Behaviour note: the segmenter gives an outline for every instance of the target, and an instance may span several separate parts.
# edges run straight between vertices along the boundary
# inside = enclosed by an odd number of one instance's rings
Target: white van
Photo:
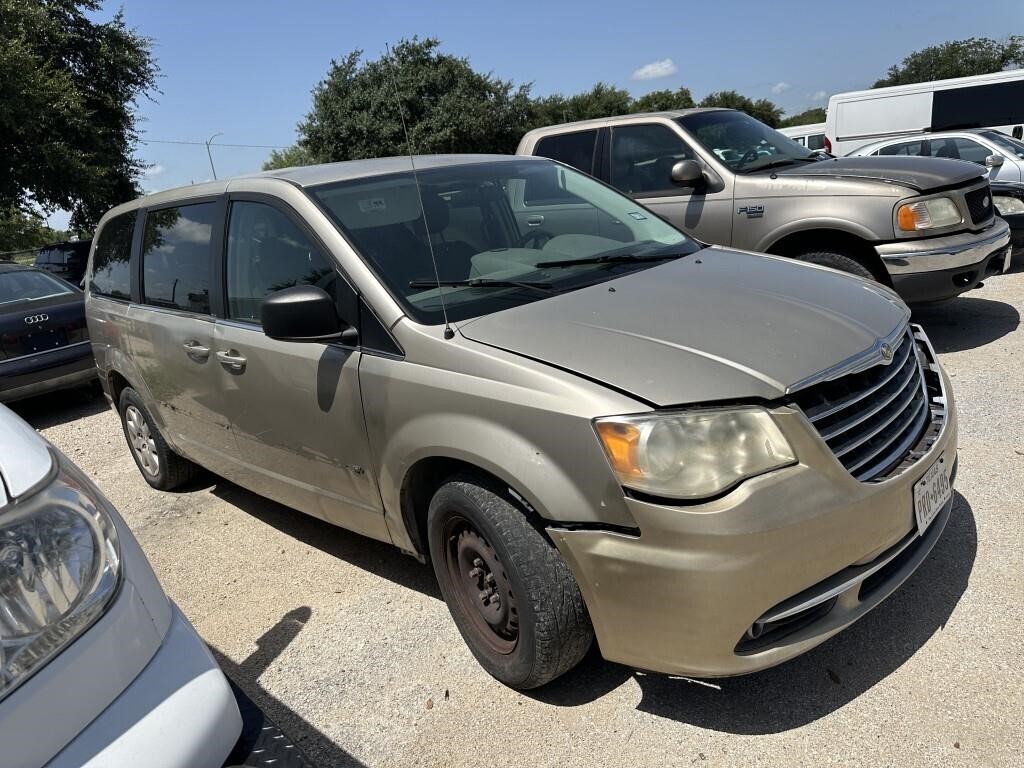
[[[934,131],[958,130],[968,128],[993,128],[1017,138],[1021,137],[1024,124],[1024,69],[976,76],[844,93],[833,95],[828,102],[825,147],[833,155],[844,156],[863,146],[883,139]]]
[[[826,123],[813,123],[777,129],[778,132],[792,139],[809,150],[816,151],[825,149],[825,141]]]

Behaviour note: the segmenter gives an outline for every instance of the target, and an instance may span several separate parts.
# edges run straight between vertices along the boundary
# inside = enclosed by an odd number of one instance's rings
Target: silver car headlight
[[[1004,216],[1024,214],[1024,200],[1011,196],[993,195],[993,203],[1000,215]]]
[[[115,527],[92,483],[63,457],[59,458],[57,475],[47,486],[25,498],[14,501],[0,510],[0,700],[55,656],[103,614],[118,591],[121,575],[121,554]]]
[[[680,499],[706,498],[725,491],[744,479],[795,463],[795,452],[766,410],[758,406],[729,408],[714,408],[602,418],[595,420],[595,427],[612,467],[624,487],[652,495]]]

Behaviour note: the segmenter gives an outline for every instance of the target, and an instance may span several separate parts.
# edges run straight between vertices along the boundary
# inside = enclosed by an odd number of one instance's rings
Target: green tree
[[[696,106],[689,89],[681,87],[675,91],[666,89],[650,92],[634,100],[630,107],[629,112],[633,113],[671,110],[692,108]]]
[[[263,164],[262,169],[265,171],[298,166],[314,164],[319,161],[303,146],[296,143],[282,150],[272,150],[270,157]]]
[[[704,97],[699,104],[700,107],[721,107],[739,110],[748,114],[773,128],[779,126],[782,118],[782,110],[770,100],[762,98],[755,101],[732,90],[713,92]]]
[[[47,226],[43,217],[35,213],[27,213],[15,207],[10,207],[0,211],[0,253],[17,250],[35,248],[52,243],[67,240],[70,235],[66,231],[52,229]]]
[[[157,68],[150,51],[150,41],[126,26],[120,10],[109,23],[96,23],[87,16],[100,10],[99,0],[0,0],[0,168],[0,210],[17,209],[28,214],[34,206],[47,212],[59,207],[72,212],[72,229],[89,229],[109,207],[137,196],[138,180],[144,167],[132,152],[138,136],[135,109],[137,98],[155,91]]]
[[[874,83],[875,88],[992,73],[1015,67],[1024,67],[1024,35],[1012,35],[1002,42],[987,38],[974,38],[950,41],[924,48],[909,55],[899,64],[891,66],[885,76]]]
[[[822,123],[826,121],[826,109],[821,107],[815,107],[785,118],[780,122],[778,127],[786,127],[811,124],[816,123]]]
[[[629,113],[633,102],[628,91],[599,81],[590,90],[569,96],[557,94],[532,101],[530,127],[538,127],[561,123],[600,118]]]
[[[441,53],[437,39],[399,41],[390,55],[364,62],[362,51],[354,51],[340,61],[333,61],[327,77],[313,90],[313,107],[300,127],[299,145],[320,162],[406,154],[407,147],[399,112],[400,103],[415,153],[474,152],[513,152],[526,127],[529,110],[529,88],[473,71],[467,59]]]

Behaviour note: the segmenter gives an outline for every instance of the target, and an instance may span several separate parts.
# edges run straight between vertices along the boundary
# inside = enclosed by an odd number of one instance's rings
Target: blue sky
[[[1000,38],[1024,28],[1023,0],[988,0],[983,4],[949,0],[864,0],[846,5],[811,1],[653,2],[545,1],[521,0],[515,3],[412,0],[377,2],[197,0],[122,0],[127,23],[152,40],[161,71],[160,93],[139,105],[145,137],[155,142],[139,146],[140,158],[153,166],[143,186],[151,191],[210,179],[211,171],[204,146],[155,143],[159,140],[200,142],[219,132],[215,143],[287,146],[296,139],[295,125],[310,108],[310,90],[325,76],[331,60],[358,48],[376,59],[387,44],[412,35],[439,37],[445,51],[469,58],[473,67],[519,83],[532,81],[534,95],[577,92],[601,80],[627,89],[634,94],[686,85],[698,99],[712,90],[735,89],[749,96],[770,98],[791,113],[824,104],[831,93],[866,87],[911,51],[941,41],[977,36]],[[214,161],[220,177],[258,170],[270,149],[213,146]],[[109,18],[119,6],[107,1],[99,18]],[[50,218],[53,226],[63,226],[67,217],[59,213]],[[638,80],[642,72],[662,76]]]

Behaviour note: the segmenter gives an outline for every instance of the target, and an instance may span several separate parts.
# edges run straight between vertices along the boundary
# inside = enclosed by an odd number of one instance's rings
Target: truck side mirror
[[[701,165],[692,159],[678,161],[671,167],[671,181],[679,186],[690,187],[696,187],[704,181],[704,174]]]
[[[986,157],[984,163],[985,167],[996,169],[1002,166],[1004,162],[1004,156],[994,154]]]

